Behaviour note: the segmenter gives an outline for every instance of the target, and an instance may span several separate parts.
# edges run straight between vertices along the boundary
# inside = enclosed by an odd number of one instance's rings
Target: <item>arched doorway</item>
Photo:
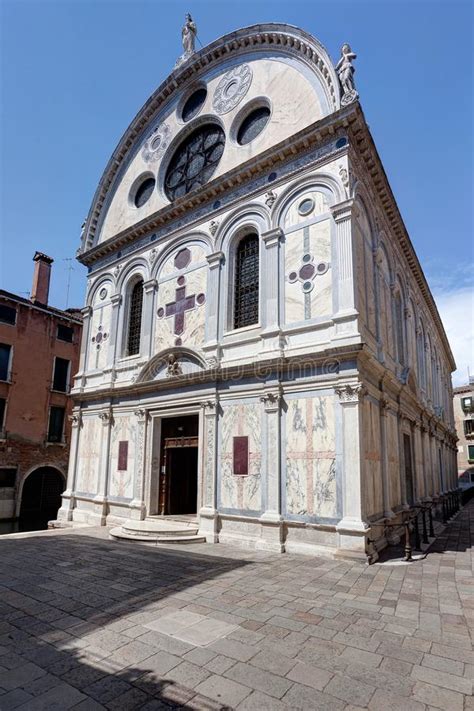
[[[61,495],[65,488],[65,479],[61,472],[53,467],[45,466],[37,469],[29,474],[23,484],[19,520],[19,530],[22,531],[46,529],[49,520],[57,519],[57,512],[61,505]]]

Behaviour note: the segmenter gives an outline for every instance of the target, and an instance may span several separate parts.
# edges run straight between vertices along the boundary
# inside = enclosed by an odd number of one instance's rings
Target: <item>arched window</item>
[[[400,291],[396,291],[394,299],[395,305],[395,327],[397,351],[397,358],[400,365],[405,366],[404,330],[404,317],[402,299]]]
[[[257,323],[259,319],[259,247],[258,234],[249,234],[241,239],[237,247],[235,259],[234,304],[234,328],[240,328]]]
[[[136,282],[131,291],[130,298],[128,316],[127,351],[127,356],[135,355],[140,352],[140,340],[142,315],[143,293],[143,281],[141,280]]]

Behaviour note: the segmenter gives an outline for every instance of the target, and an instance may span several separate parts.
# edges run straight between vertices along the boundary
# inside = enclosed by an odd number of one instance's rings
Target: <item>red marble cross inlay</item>
[[[186,286],[176,288],[175,302],[172,302],[166,305],[166,316],[174,316],[174,333],[177,335],[181,335],[184,330],[185,312],[194,308],[196,300],[196,295],[186,296],[185,294]]]

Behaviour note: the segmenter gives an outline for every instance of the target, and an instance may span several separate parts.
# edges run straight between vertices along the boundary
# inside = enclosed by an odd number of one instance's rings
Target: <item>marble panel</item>
[[[79,443],[80,449],[80,457],[78,458],[77,473],[76,490],[80,492],[87,493],[96,494],[98,490],[99,476],[101,438],[103,426],[101,420],[96,416],[84,416],[81,431]]]
[[[223,406],[223,413],[221,422],[220,463],[220,501],[223,508],[230,509],[260,511],[262,506],[261,478],[262,458],[262,407],[260,403],[235,404]],[[233,472],[233,440],[234,436],[247,436],[249,440],[249,474],[245,476],[235,476]]]
[[[388,452],[388,476],[390,488],[390,505],[392,510],[402,503],[400,479],[400,466],[399,449],[398,426],[398,419],[396,413],[389,411],[386,420],[386,444]]]
[[[303,223],[329,211],[329,203],[325,194],[319,191],[307,191],[299,196],[291,205],[285,214],[284,223],[284,228],[286,228]]]
[[[182,288],[177,279],[171,279],[160,283],[157,301],[157,308],[154,315],[155,323],[154,353],[157,353],[176,344],[177,338],[181,339],[181,345],[193,348],[200,348],[205,340],[205,327],[206,305],[205,301],[207,286],[208,265],[183,273],[185,281],[185,297],[204,295],[204,300],[201,304],[196,297],[193,305],[189,308],[190,304],[186,304],[182,333],[175,333],[175,315],[166,316],[166,305],[176,302],[176,289]],[[160,309],[164,309],[164,315],[160,317],[161,313]]]
[[[305,516],[332,517],[336,516],[335,424],[334,399],[331,395],[293,399],[289,400],[286,416],[286,509],[289,514]]]
[[[379,513],[383,511],[382,474],[381,465],[381,446],[380,423],[380,409],[378,404],[366,398],[362,406],[363,418],[363,474],[365,501],[367,514],[369,516]]]
[[[114,422],[111,433],[110,454],[110,468],[109,489],[108,493],[112,496],[131,499],[133,496],[133,480],[135,464],[135,451],[137,436],[137,424],[135,416],[114,416]],[[118,470],[119,441],[128,441],[127,470]]]

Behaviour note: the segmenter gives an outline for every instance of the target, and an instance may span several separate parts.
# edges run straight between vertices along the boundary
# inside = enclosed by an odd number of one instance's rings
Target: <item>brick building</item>
[[[471,377],[468,384],[455,388],[453,392],[453,403],[455,422],[458,439],[458,478],[460,486],[464,488],[474,485],[474,378]]]
[[[20,528],[41,528],[49,518],[54,518],[60,503],[60,494],[64,488],[69,454],[71,399],[69,394],[72,377],[77,370],[82,326],[80,310],[74,309],[61,310],[48,305],[49,288],[52,259],[37,251],[33,257],[35,264],[32,289],[30,300],[0,289],[0,520],[20,519]]]

